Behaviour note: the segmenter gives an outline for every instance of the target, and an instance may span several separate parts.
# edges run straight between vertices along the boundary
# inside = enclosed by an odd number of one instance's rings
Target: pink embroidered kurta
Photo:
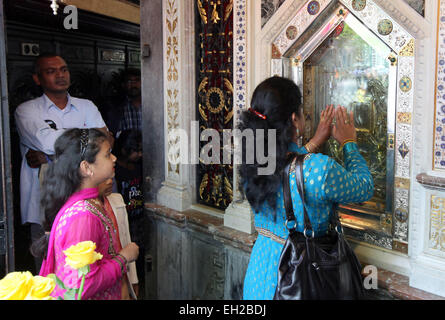
[[[102,254],[103,258],[90,266],[90,271],[86,277],[82,299],[101,300],[121,300],[121,290],[122,276],[127,271],[123,259],[117,255],[117,231],[101,205],[96,199],[98,195],[98,188],[82,190],[72,195],[58,213],[52,227],[49,241],[47,258],[43,262],[40,275],[44,276],[53,273],[69,287],[76,288],[80,287],[81,280],[78,276],[76,270],[65,264],[65,256],[63,252],[71,246],[83,241],[93,241],[96,245],[96,251]],[[65,291],[57,286],[51,295],[54,297],[62,297]]]

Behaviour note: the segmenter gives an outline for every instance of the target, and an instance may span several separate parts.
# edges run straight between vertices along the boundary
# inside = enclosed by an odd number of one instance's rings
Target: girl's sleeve
[[[343,148],[345,168],[340,165],[330,157],[327,166],[327,171],[321,191],[321,196],[322,200],[328,200],[339,203],[357,203],[367,201],[373,196],[374,190],[374,184],[373,179],[366,162],[362,155],[360,153],[357,144],[353,142],[349,142]]]
[[[114,285],[122,278],[122,274],[127,271],[125,264],[122,258],[118,256],[114,256],[111,258],[105,258],[105,255],[96,248],[96,252],[102,253],[103,258],[90,265],[90,271],[87,275],[85,281],[81,300],[85,300],[93,296],[97,293],[106,290]],[[79,213],[72,221],[66,232],[66,236],[63,245],[63,250],[67,249],[71,246],[84,241],[92,241],[97,245],[109,240],[108,234],[104,237],[106,231],[99,218],[96,217],[89,213]],[[65,279],[60,279],[70,287],[80,287],[81,281],[77,275],[77,270],[68,265],[64,265],[64,273]],[[107,243],[107,250],[109,248]]]

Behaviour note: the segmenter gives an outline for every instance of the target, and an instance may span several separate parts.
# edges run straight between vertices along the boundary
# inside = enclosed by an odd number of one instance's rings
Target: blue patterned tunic
[[[305,194],[308,214],[316,237],[324,235],[328,229],[333,202],[343,203],[354,203],[366,201],[373,196],[374,188],[373,180],[365,160],[360,153],[356,143],[351,142],[346,144],[343,149],[345,168],[328,156],[321,154],[309,154],[304,161],[303,169]],[[263,234],[259,234],[252,251],[244,282],[243,298],[247,300],[266,300],[273,299],[277,282],[278,263],[283,244],[277,241],[275,237],[286,239],[288,232],[285,226],[286,215],[284,207],[282,186],[277,194],[276,222],[273,217],[273,209],[265,202],[260,212],[255,212],[255,227]],[[303,233],[304,227],[302,203],[296,185],[295,172],[291,172],[289,179],[294,211],[297,221],[297,230]],[[308,153],[304,148],[299,148],[293,142],[288,150],[302,154]]]

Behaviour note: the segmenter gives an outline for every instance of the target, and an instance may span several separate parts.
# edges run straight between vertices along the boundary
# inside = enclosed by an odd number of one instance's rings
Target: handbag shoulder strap
[[[285,168],[283,172],[282,181],[283,179],[283,195],[287,222],[291,221],[295,221],[295,217],[293,209],[292,201],[290,192],[289,179],[289,174],[291,163],[297,159],[295,157]]]
[[[303,165],[304,160],[306,155],[304,153],[303,155],[297,154],[292,160],[285,168],[283,175],[283,193],[286,212],[287,219],[286,224],[287,227],[288,222],[296,220],[294,213],[290,189],[289,180],[290,168],[293,163],[295,166],[295,175],[296,179],[297,187],[302,203],[303,207],[304,219],[304,225],[306,230],[313,230],[306,208],[305,195],[304,188]],[[341,223],[338,214],[338,203],[333,203],[333,214],[331,217],[331,226],[337,229],[337,231],[342,230]]]
[[[292,201],[289,182],[290,167],[294,162],[295,166],[297,187],[303,204],[304,220],[305,229],[312,230],[312,226],[308,215],[306,210],[304,193],[303,172],[303,163],[305,155],[297,155],[285,168],[283,175],[283,194],[287,220],[286,225],[291,221],[295,221],[296,219],[294,214]]]

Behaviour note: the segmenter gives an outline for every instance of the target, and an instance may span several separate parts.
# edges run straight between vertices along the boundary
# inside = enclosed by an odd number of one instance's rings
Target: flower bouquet
[[[69,287],[54,274],[50,274],[46,277],[34,276],[28,271],[24,272],[12,272],[5,276],[0,282],[0,300],[54,300],[50,295],[54,290],[56,285],[67,292],[64,293],[64,300],[81,300],[86,276],[90,271],[90,265],[101,259],[102,255],[96,252],[96,244],[91,241],[84,241],[70,247],[67,250],[63,251],[66,256],[65,261],[67,265],[77,270],[79,279],[81,277],[81,283],[79,288],[75,288]]]
[[[34,276],[28,271],[24,272],[12,272],[5,276],[0,282],[0,300],[50,300],[54,299],[50,295],[56,285],[53,279],[39,276]]]

